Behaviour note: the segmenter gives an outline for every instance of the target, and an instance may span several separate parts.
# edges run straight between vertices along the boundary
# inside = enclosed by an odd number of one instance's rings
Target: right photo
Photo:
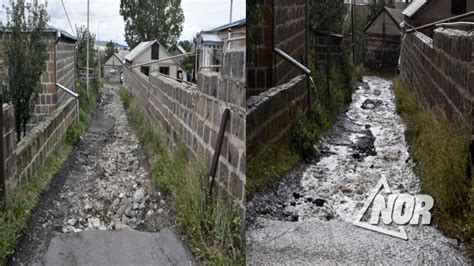
[[[265,1],[247,0],[246,59],[246,183],[245,187],[246,221],[246,265],[392,264],[429,264],[474,265],[474,185],[473,181],[474,131],[474,0],[271,0]]]

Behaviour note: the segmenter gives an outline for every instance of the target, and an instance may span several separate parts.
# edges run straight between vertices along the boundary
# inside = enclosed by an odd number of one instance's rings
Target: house
[[[403,21],[402,11],[403,10],[385,7],[368,23],[364,30],[365,47],[366,53],[364,63],[367,67],[374,70],[387,69],[395,69],[398,65],[398,60],[400,52],[401,42],[401,27],[400,25]]]
[[[404,18],[407,28],[418,27],[442,20],[474,11],[474,1],[470,0],[414,0],[403,12]],[[463,18],[456,21],[465,21],[474,22],[474,15]],[[431,36],[432,28],[433,27],[423,30],[426,35]]]
[[[30,129],[42,121],[51,113],[64,104],[70,95],[59,87],[58,84],[75,92],[75,84],[76,62],[75,48],[77,40],[75,37],[65,31],[51,27],[46,29],[43,33],[44,37],[47,42],[47,51],[46,68],[42,74],[41,79],[41,87],[38,92],[32,116],[27,126]],[[8,38],[8,30],[4,28],[1,32],[6,35],[0,35],[3,38]],[[4,61],[2,57],[0,61]]]
[[[200,71],[209,71],[215,69],[219,69],[219,65],[221,64],[223,51],[234,48],[242,48],[246,47],[246,19],[242,19],[234,22],[225,24],[216,28],[198,33],[194,49],[196,49],[199,55],[199,61]],[[229,35],[230,37],[230,43],[229,40]],[[217,67],[210,67],[215,66]]]
[[[115,53],[109,58],[107,60],[104,64],[104,78],[108,81],[115,82],[119,82],[121,81],[120,77],[122,72],[123,66],[125,63],[125,56],[130,52],[127,50],[119,50],[118,53]]]
[[[187,81],[187,74],[183,68],[181,67],[177,58],[170,58],[174,56],[169,53],[167,49],[156,40],[152,41],[143,42],[138,45],[125,56],[125,64],[129,67],[137,67],[144,74],[148,76],[151,72],[157,72],[175,78]]]

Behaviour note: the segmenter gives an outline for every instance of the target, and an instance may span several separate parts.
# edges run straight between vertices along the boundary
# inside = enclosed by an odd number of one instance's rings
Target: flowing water
[[[247,241],[247,260],[249,264],[332,263],[381,263],[396,264],[443,263],[466,264],[472,263],[462,252],[456,241],[445,237],[434,225],[414,226],[406,225],[405,229],[409,239],[407,241],[357,227],[351,224],[381,177],[385,177],[393,193],[403,193],[416,194],[420,190],[418,177],[413,172],[414,164],[410,157],[409,149],[404,136],[405,127],[396,112],[395,99],[392,82],[376,77],[364,77],[363,82],[353,94],[352,102],[345,113],[338,118],[333,129],[318,143],[319,157],[310,163],[302,165],[287,175],[284,180],[253,196],[247,207],[248,218]],[[391,230],[398,230],[393,226],[385,226]]]

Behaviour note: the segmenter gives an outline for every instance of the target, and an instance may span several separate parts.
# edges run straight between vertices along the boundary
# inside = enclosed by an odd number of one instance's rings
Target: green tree
[[[191,52],[192,48],[193,45],[191,41],[186,40],[182,40],[177,43],[187,51],[185,52]]]
[[[95,34],[89,32],[85,26],[76,27],[77,39],[78,39],[77,43],[76,58],[76,69],[79,70],[79,68],[87,66],[87,35],[89,35],[89,67],[94,68],[97,64],[96,50],[94,48],[95,38]]]
[[[184,17],[181,5],[181,0],[121,0],[120,7],[120,11],[125,23],[125,38],[128,45],[132,49],[141,42],[157,39],[162,44],[168,47],[177,42],[183,27]]]
[[[105,58],[106,60],[110,58],[113,54],[118,53],[118,49],[115,46],[112,40],[108,42],[107,41],[105,53]]]
[[[36,0],[27,1],[23,0],[11,0],[9,9],[7,7],[7,14],[6,33],[3,40],[6,71],[6,88],[4,88],[5,96],[5,101],[11,101],[15,110],[15,116],[17,140],[21,140],[21,133],[23,128],[23,135],[26,135],[26,125],[31,117],[32,112],[38,91],[41,86],[41,76],[46,67],[45,61],[48,57],[47,50],[47,43],[43,35],[48,23],[49,19],[46,9],[46,4],[41,4]]]
[[[314,0],[310,2],[310,9],[309,26],[310,30],[314,32],[329,33],[342,33],[344,17],[347,13],[347,9],[345,8],[343,0]]]

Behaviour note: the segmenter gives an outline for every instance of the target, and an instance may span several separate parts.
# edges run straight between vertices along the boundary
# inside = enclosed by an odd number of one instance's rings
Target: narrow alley
[[[29,222],[28,228],[10,261],[12,265],[51,264],[67,264],[71,262],[75,264],[125,264],[129,262],[145,264],[158,262],[189,265],[189,252],[174,232],[173,214],[164,195],[154,186],[143,149],[135,134],[124,109],[116,86],[104,85],[100,100],[89,127],[59,173],[53,179],[50,187],[42,196]]]
[[[405,226],[409,241],[407,241],[357,227],[352,223],[380,178],[385,176],[393,193],[406,193],[415,194],[420,191],[419,179],[413,172],[414,164],[410,156],[410,151],[404,136],[405,127],[396,111],[393,85],[390,81],[377,77],[365,77],[353,95],[351,104],[346,112],[339,117],[334,127],[318,144],[319,156],[310,163],[301,165],[285,176],[283,180],[270,186],[266,191],[255,194],[247,205],[248,224],[247,233],[247,263],[255,265],[284,264],[329,264],[350,262],[359,264],[401,264],[408,263],[421,264],[435,261],[441,264],[468,264],[469,260],[463,254],[455,240],[446,238],[437,228],[435,223],[431,226]]]

